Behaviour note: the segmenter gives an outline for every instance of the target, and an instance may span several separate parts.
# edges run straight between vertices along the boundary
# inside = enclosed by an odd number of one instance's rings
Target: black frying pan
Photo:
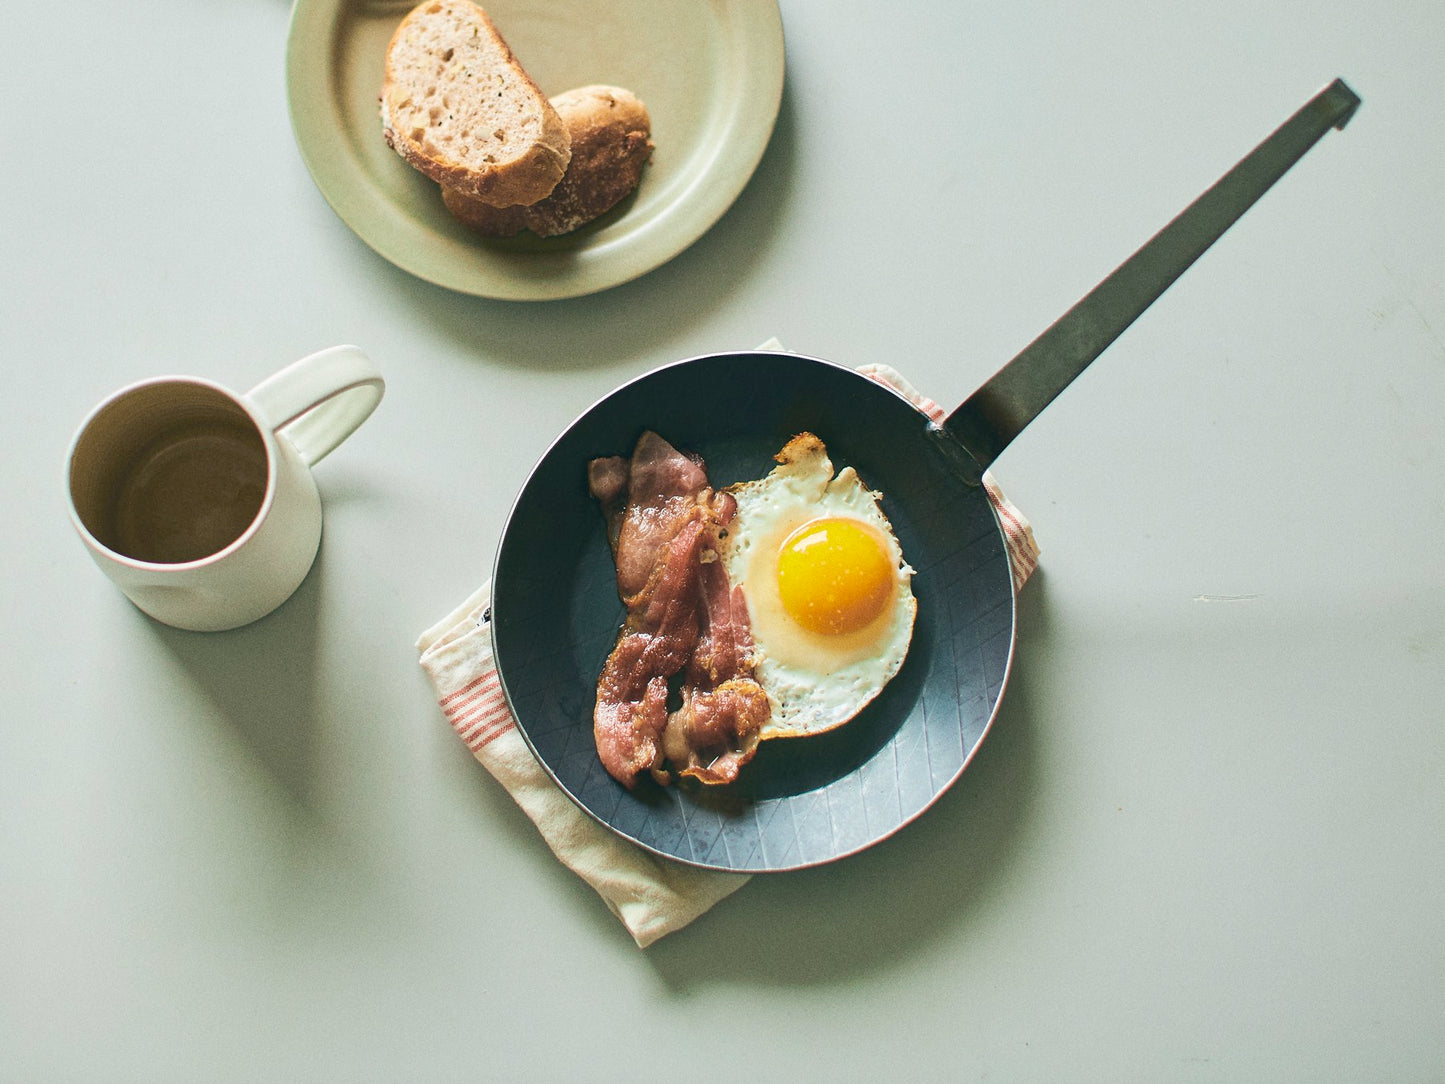
[[[990,727],[1008,678],[1014,643],[1015,600],[1003,532],[979,480],[996,455],[1143,310],[1331,127],[1343,127],[1360,100],[1338,79],[1325,89],[938,426],[931,423],[901,396],[849,369],[818,359],[772,352],[714,354],[667,365],[620,387],[588,410],[547,451],[524,486],[503,532],[493,578],[492,637],[503,687],[522,734],[548,773],[590,816],[648,849],[701,867],[753,871],[791,870],[828,861],[870,846],[918,816],[961,774]],[[591,722],[597,678],[623,616],[600,510],[586,490],[586,465],[593,457],[627,453],[647,428],[705,459],[713,486],[762,477],[787,439],[805,429],[821,436],[837,466],[853,465],[882,502],[914,573],[918,609],[914,637],[903,669],[874,702],[846,726],[816,737],[765,742],[734,785],[657,785],[645,778],[630,792],[609,777],[596,755]]]

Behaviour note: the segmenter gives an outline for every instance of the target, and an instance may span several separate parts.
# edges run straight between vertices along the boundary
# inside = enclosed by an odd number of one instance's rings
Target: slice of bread
[[[468,0],[426,0],[402,19],[387,47],[380,107],[384,139],[405,161],[433,180],[495,207],[532,204],[550,194],[565,172],[570,159],[570,138],[566,124],[518,61],[483,9]]]
[[[488,237],[509,237],[525,229],[545,238],[567,233],[602,215],[634,191],[654,147],[650,139],[650,117],[644,104],[626,88],[590,84],[553,97],[552,104],[567,126],[571,142],[571,160],[565,174],[549,196],[531,205],[499,208],[472,197],[455,186],[442,185],[443,201],[452,214],[472,229]]]

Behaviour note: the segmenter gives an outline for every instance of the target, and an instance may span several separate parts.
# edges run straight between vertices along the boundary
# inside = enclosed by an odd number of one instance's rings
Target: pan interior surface
[[[988,730],[1007,677],[1013,649],[1014,595],[1002,532],[983,489],[967,485],[949,469],[924,418],[905,398],[848,368],[792,354],[751,352],[705,356],[660,368],[616,390],[580,417],[545,454],[519,495],[503,534],[493,578],[492,633],[498,668],[520,730],[548,773],[593,818],[655,853],[707,868],[761,872],[802,868],[833,860],[876,843],[920,815],[962,772]],[[705,460],[714,487],[763,476],[786,440],[806,428],[824,440],[836,468],[852,465],[881,499],[911,567],[918,610],[912,643],[902,670],[858,717],[827,735],[765,742],[736,783],[721,787],[641,781],[631,792],[612,780],[598,760],[591,727],[596,681],[624,617],[600,510],[586,489],[586,464],[596,456],[627,455],[645,428]]]

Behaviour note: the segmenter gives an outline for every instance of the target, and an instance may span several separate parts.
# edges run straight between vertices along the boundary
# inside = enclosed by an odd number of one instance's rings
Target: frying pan
[[[1015,597],[1002,528],[980,482],[982,472],[1022,429],[1331,127],[1344,127],[1360,99],[1336,79],[938,425],[899,395],[857,372],[821,359],[773,352],[717,353],[666,365],[619,387],[584,413],[548,448],[520,492],[502,534],[493,575],[491,634],[502,685],[521,732],[545,770],[579,806],[599,822],[652,852],[701,867],[737,871],[786,871],[830,861],[869,847],[919,816],[958,778],[981,744],[995,715],[1010,672],[1015,636]],[[645,777],[630,791],[613,780],[598,761],[591,724],[596,680],[624,617],[600,510],[586,489],[586,464],[597,455],[628,454],[640,433],[647,428],[705,459],[713,486],[762,477],[790,436],[807,429],[822,437],[836,466],[851,465],[877,491],[911,566],[918,605],[914,636],[904,667],[867,708],[848,724],[821,736],[765,742],[734,784],[660,786]]]

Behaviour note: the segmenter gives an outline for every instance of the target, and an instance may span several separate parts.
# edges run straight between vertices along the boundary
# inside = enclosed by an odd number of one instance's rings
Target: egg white
[[[792,439],[777,456],[778,466],[763,478],[729,487],[738,507],[719,552],[731,582],[741,586],[748,608],[753,643],[755,676],[771,701],[772,717],[762,730],[762,738],[807,736],[830,730],[852,719],[898,673],[908,652],[917,604],[911,589],[912,572],[874,491],[869,490],[851,466],[835,475],[823,442],[809,432]],[[777,576],[778,551],[790,534],[803,524],[823,517],[851,518],[871,530],[886,551],[893,574],[893,591],[883,611],[865,628],[841,634],[818,633],[801,626],[787,612],[780,597]]]

